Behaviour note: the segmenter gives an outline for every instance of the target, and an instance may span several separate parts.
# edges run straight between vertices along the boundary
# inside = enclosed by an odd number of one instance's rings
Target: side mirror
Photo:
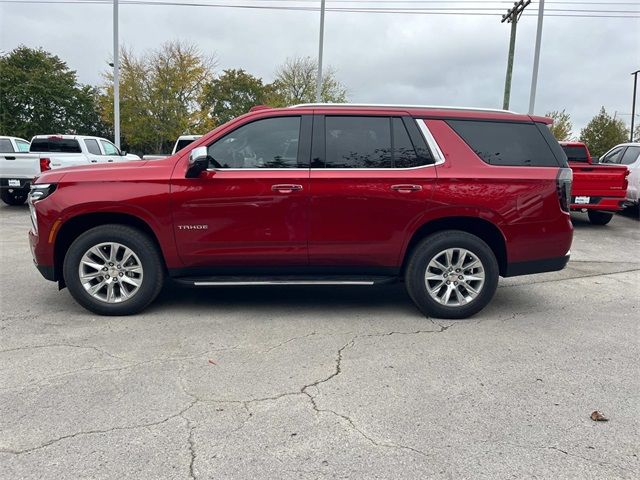
[[[190,153],[189,158],[189,163],[186,174],[186,178],[197,178],[201,173],[207,169],[209,162],[207,147],[195,147]]]
[[[126,156],[127,154],[127,152],[125,151],[120,151],[120,156]]]

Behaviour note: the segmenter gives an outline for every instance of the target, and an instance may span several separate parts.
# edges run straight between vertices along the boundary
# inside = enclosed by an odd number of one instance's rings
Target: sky
[[[334,68],[338,77],[347,87],[349,100],[353,102],[450,105],[501,108],[502,104],[510,28],[507,23],[501,23],[500,10],[505,12],[513,3],[475,0],[466,3],[429,0],[381,3],[377,0],[357,0],[351,3],[327,0],[328,7],[448,7],[464,9],[498,7],[494,16],[391,14],[327,12],[325,23],[324,63]],[[603,107],[629,125],[633,90],[632,72],[640,68],[640,0],[599,0],[561,2],[546,0],[547,14],[552,9],[585,10],[624,11],[623,18],[544,17],[544,22],[535,113],[541,115],[551,110],[565,110],[571,114],[575,135]],[[181,39],[194,44],[205,54],[215,54],[218,61],[217,72],[230,68],[242,68],[268,82],[273,79],[276,68],[289,57],[302,56],[316,57],[318,50],[319,13],[315,11],[294,11],[121,4],[120,9],[120,43],[138,54],[156,48],[165,41]],[[0,0],[0,51],[7,52],[20,45],[42,48],[57,55],[76,71],[80,82],[98,86],[112,56],[112,6],[107,4],[27,4],[32,0],[10,3]],[[520,112],[528,111],[538,8],[537,0],[528,6],[518,25],[510,109]],[[318,6],[320,1],[234,0],[170,0],[179,3],[203,3],[259,5]]]

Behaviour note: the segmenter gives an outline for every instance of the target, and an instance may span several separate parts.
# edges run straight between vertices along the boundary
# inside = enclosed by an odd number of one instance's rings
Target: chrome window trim
[[[417,125],[434,157],[435,162],[433,166],[439,165],[444,163],[445,159],[444,155],[435,139],[423,119],[418,119],[414,121],[416,121]]]

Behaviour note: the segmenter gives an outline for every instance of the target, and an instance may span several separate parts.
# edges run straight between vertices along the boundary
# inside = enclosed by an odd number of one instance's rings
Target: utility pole
[[[321,92],[323,79],[322,76],[323,52],[324,27],[325,9],[325,0],[321,0],[320,21],[319,45],[318,64],[316,84],[316,102],[319,103],[321,102]]]
[[[503,105],[503,109],[507,110],[509,108],[511,88],[513,64],[515,47],[517,23],[519,18],[524,10],[531,2],[531,0],[520,0],[519,2],[515,2],[513,7],[507,11],[507,13],[502,16],[501,24],[506,21],[511,23],[511,28],[509,48],[507,67],[505,83]]]
[[[635,111],[636,101],[637,81],[637,77],[640,70],[638,70],[630,74],[635,77],[634,78],[633,98],[632,100],[631,121],[630,138],[630,142],[633,142],[634,138],[634,129]]]
[[[118,0],[113,0],[113,79],[114,109],[114,142],[116,147],[120,148],[120,128],[119,81],[120,74],[119,69],[119,49],[118,26]]]
[[[534,110],[538,75],[540,52],[542,32],[544,12],[544,0],[539,0],[539,4],[537,24],[537,28],[534,57],[534,61],[530,94],[529,110],[528,112],[531,116],[534,112]]]

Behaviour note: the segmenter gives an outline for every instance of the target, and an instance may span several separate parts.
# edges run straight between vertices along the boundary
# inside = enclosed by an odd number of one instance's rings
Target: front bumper
[[[50,265],[45,256],[47,255],[43,254],[43,247],[41,244],[41,238],[31,230],[28,234],[30,248],[35,266],[45,279],[52,281],[57,281],[55,268],[52,261]]]

